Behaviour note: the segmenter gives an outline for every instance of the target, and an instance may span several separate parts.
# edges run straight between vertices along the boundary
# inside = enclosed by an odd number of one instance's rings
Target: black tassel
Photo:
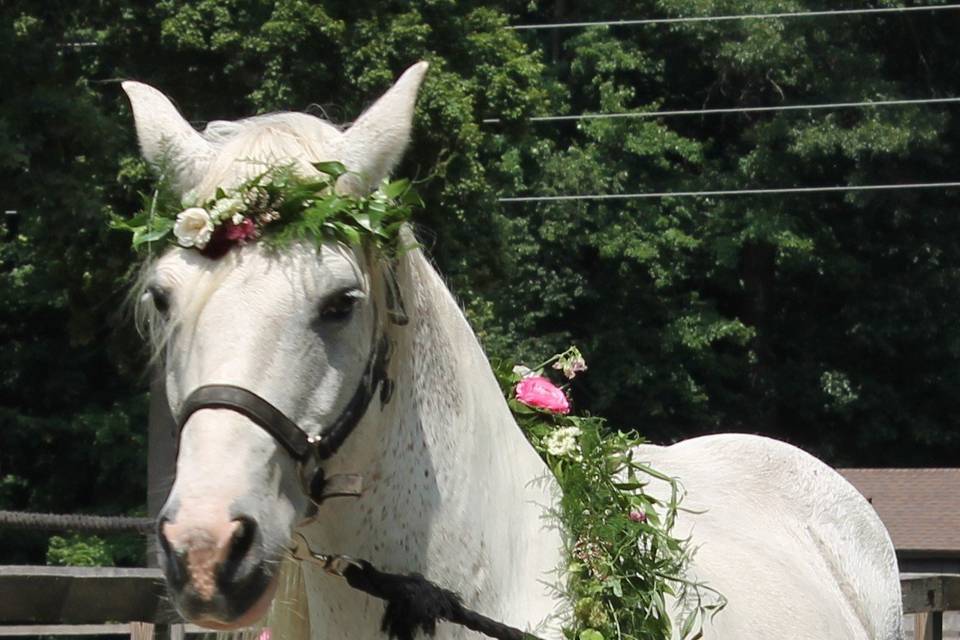
[[[365,561],[360,561],[346,569],[343,574],[350,586],[386,601],[386,608],[380,629],[390,637],[399,640],[414,640],[418,629],[430,637],[435,634],[437,621],[441,619],[464,626],[499,640],[527,640],[535,637],[521,631],[485,617],[464,607],[460,596],[456,593],[438,586],[419,574],[400,575],[381,572]]]

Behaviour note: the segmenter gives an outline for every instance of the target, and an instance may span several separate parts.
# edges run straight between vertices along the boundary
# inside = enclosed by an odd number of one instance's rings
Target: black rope
[[[114,516],[70,515],[9,511],[0,510],[0,528],[6,528],[51,531],[60,531],[64,530],[94,533],[132,533],[149,534],[155,532],[156,520],[151,518]]]
[[[440,587],[418,574],[391,574],[379,571],[366,561],[358,560],[343,571],[343,576],[352,587],[386,601],[386,608],[380,629],[396,640],[413,640],[418,629],[430,636],[434,636],[437,620],[442,619],[457,624],[499,640],[540,640],[535,636],[491,619],[465,607],[460,596],[452,591]]]

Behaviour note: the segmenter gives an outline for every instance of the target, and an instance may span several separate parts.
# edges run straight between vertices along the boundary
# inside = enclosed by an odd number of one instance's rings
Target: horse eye
[[[345,320],[350,316],[356,305],[363,297],[362,291],[354,290],[345,290],[337,293],[329,297],[322,305],[320,311],[320,320],[327,322],[337,322]]]
[[[168,292],[162,288],[156,285],[152,285],[147,289],[147,293],[150,297],[157,312],[164,316],[165,316],[169,313],[170,303]]]

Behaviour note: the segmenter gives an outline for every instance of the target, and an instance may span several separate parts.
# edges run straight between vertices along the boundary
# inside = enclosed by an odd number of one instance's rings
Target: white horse
[[[392,346],[387,372],[394,392],[371,399],[342,448],[324,464],[326,474],[360,473],[365,477],[362,497],[325,501],[311,519],[299,466],[279,442],[239,411],[206,407],[193,413],[183,426],[174,485],[159,520],[160,556],[175,604],[188,619],[215,629],[239,629],[259,620],[276,600],[270,624],[277,638],[379,639],[383,605],[313,565],[293,566],[288,550],[295,530],[303,533],[312,548],[364,558],[388,572],[417,572],[462,595],[470,608],[548,639],[560,638],[571,608],[556,587],[563,582],[564,539],[548,513],[557,503],[557,488],[544,464],[516,426],[475,335],[439,276],[419,248],[408,249],[390,266],[371,253],[334,244],[300,245],[275,254],[253,242],[213,261],[190,249],[173,248],[145,266],[143,306],[166,371],[166,391],[175,416],[192,390],[211,383],[239,385],[265,398],[309,433],[318,433],[345,411],[380,336]],[[704,639],[889,640],[900,637],[901,611],[897,566],[889,537],[869,504],[834,471],[805,453],[782,443],[746,434],[702,437],[668,447],[641,446],[639,456],[682,482],[689,496],[676,528],[697,547],[688,578],[704,581],[727,599],[727,607],[703,626]],[[340,160],[353,172],[347,190],[371,189],[393,168],[408,141],[416,95],[428,65],[419,62],[346,131],[304,114],[282,113],[230,123],[211,123],[202,134],[192,129],[161,92],[140,83],[126,82],[144,158],[156,164],[165,156],[176,187],[203,200],[262,171],[264,163],[295,164],[312,173],[311,161]],[[436,634],[445,639],[478,637],[459,627],[441,623]],[[397,303],[397,292],[410,321],[392,322],[384,311]],[[414,236],[405,228],[400,241],[414,248]]]

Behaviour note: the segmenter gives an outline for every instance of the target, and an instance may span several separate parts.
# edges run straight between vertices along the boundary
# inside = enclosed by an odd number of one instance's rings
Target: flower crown
[[[162,181],[141,212],[129,220],[114,216],[111,228],[132,232],[132,247],[139,248],[163,241],[172,241],[179,246],[196,249],[206,256],[215,259],[224,256],[232,247],[261,239],[273,246],[282,246],[298,241],[320,242],[333,239],[354,246],[368,240],[379,248],[391,248],[402,224],[408,221],[415,206],[422,206],[422,202],[408,180],[387,181],[366,197],[336,193],[337,179],[349,172],[340,162],[313,163],[320,176],[302,177],[289,166],[270,169],[234,188],[217,190],[214,198],[201,203],[192,202],[189,196],[178,202]]]

